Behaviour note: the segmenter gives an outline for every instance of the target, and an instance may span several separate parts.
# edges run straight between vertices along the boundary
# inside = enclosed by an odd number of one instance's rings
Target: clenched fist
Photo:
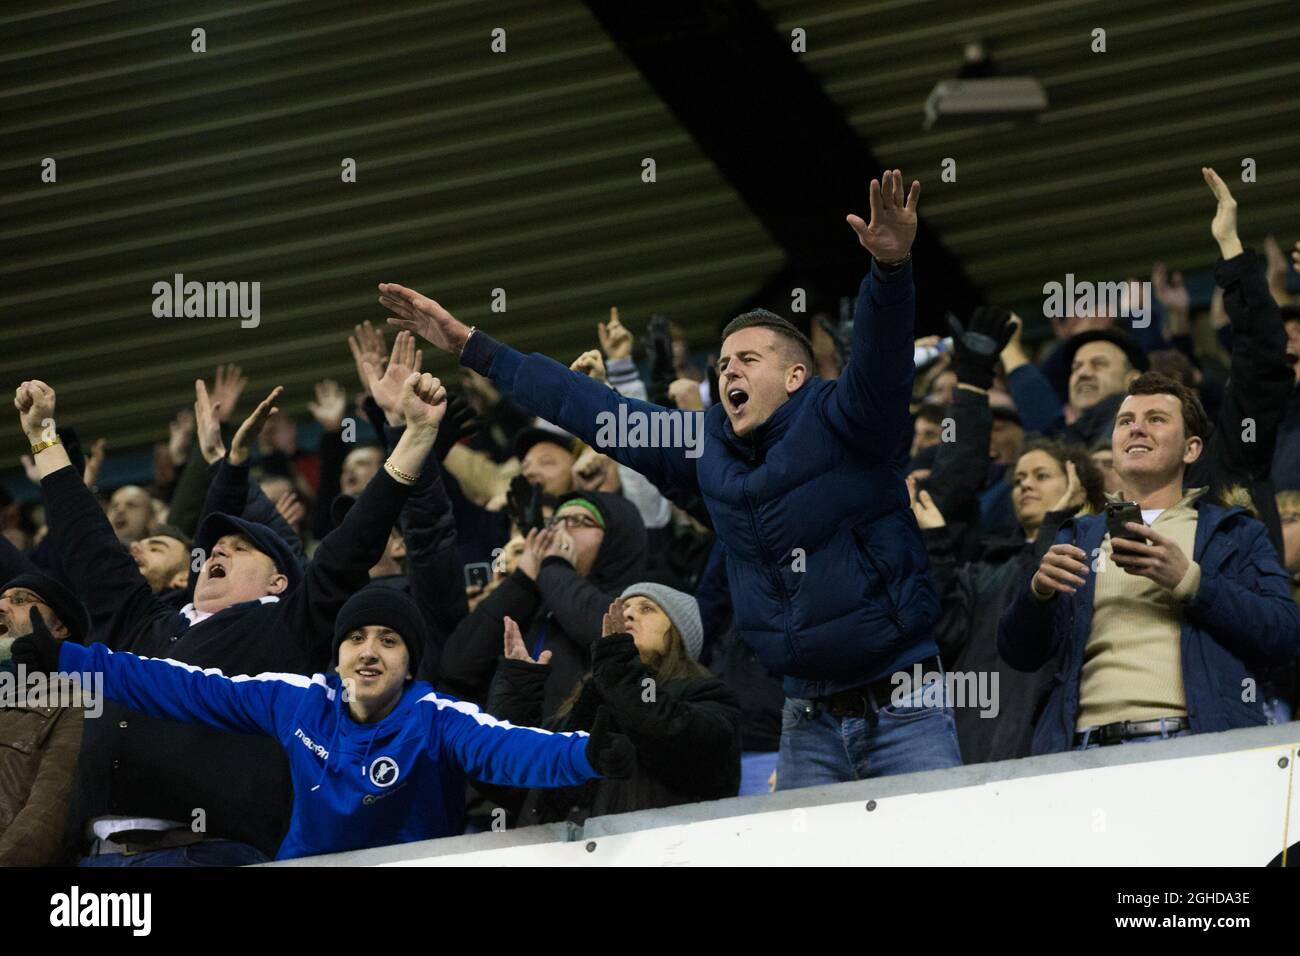
[[[54,418],[56,398],[55,390],[40,380],[23,381],[15,392],[15,406],[20,413],[20,423],[24,433],[32,444],[36,444],[53,439],[55,434]]]
[[[408,429],[418,431],[423,430],[435,432],[447,411],[447,391],[438,378],[428,373],[416,373],[412,372],[403,383],[402,409]]]

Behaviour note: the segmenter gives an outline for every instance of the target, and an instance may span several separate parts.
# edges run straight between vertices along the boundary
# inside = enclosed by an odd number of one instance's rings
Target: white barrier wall
[[[593,819],[581,830],[559,826],[471,836],[298,861],[302,864],[611,866],[616,865],[1073,865],[1264,865],[1300,837],[1300,786],[1293,785],[1300,748],[1300,723],[912,775]]]

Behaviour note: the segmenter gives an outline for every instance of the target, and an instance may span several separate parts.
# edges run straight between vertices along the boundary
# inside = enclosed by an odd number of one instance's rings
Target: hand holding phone
[[[1121,538],[1137,541],[1143,541],[1147,540],[1142,534],[1125,526],[1128,522],[1143,523],[1140,506],[1134,501],[1121,501],[1119,502],[1107,502],[1104,507],[1108,532],[1112,539]]]
[[[464,569],[466,588],[477,588],[482,589],[487,587],[491,579],[491,564],[487,562],[465,564]]]

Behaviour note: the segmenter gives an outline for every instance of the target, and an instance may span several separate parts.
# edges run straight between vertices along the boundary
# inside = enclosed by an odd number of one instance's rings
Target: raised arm
[[[632,333],[622,324],[616,307],[611,307],[609,323],[597,323],[597,333],[604,357],[608,384],[621,394],[631,398],[648,400],[648,392],[632,359],[634,340]]]
[[[382,469],[376,473],[338,527],[322,541],[304,571],[302,583],[284,598],[287,636],[300,641],[313,669],[323,669],[329,660],[334,618],[349,597],[369,582],[369,569],[382,558],[392,528],[431,455],[438,427],[447,408],[446,392],[439,380],[428,374],[411,373],[404,382],[403,413],[408,424]]]
[[[171,502],[170,521],[191,537],[195,534],[203,512],[203,507],[217,464],[226,457],[226,446],[221,432],[225,414],[223,402],[232,400],[230,380],[223,375],[223,370],[220,366],[217,371],[217,385],[211,394],[202,378],[195,381],[195,444],[200,454],[191,454],[178,482]],[[237,383],[240,392],[243,387],[242,378]]]
[[[169,506],[169,522],[191,537],[196,531],[214,471],[214,465],[205,460],[196,441],[178,479]]]
[[[21,383],[14,398],[24,432],[36,451],[33,456],[40,480],[51,540],[74,592],[86,604],[94,625],[94,633],[116,648],[124,648],[139,633],[138,625],[154,615],[175,613],[156,599],[127,550],[120,544],[100,504],[85,485],[82,474],[74,467],[58,437],[55,423],[56,393],[47,383],[35,380]]]
[[[319,476],[311,519],[312,532],[316,539],[323,539],[332,529],[331,505],[339,493],[343,461],[347,453],[342,437],[342,425],[346,408],[346,393],[332,379],[316,383],[317,402],[309,404],[309,409],[321,427],[322,432],[318,450],[319,462]]]
[[[216,512],[235,514],[271,527],[300,558],[303,554],[302,543],[297,534],[257,485],[249,480],[251,447],[256,441],[266,421],[278,410],[274,404],[284,390],[277,386],[241,424],[237,430],[210,486],[205,502],[204,515]]]
[[[1065,428],[1065,411],[1059,394],[1044,371],[1032,362],[1022,342],[1023,322],[1015,315],[1014,328],[1001,353],[1000,358],[1008,386],[1026,431],[1035,431],[1045,435],[1056,435]],[[1058,350],[1051,355],[1060,355]]]
[[[956,318],[951,319],[958,384],[945,415],[952,418],[955,441],[941,441],[927,486],[941,512],[951,520],[978,523],[978,497],[987,476],[992,422],[987,390],[992,386],[995,364],[1020,321],[1004,309],[982,307],[976,309],[964,327]]]
[[[1203,174],[1217,200],[1217,209],[1211,228],[1222,258],[1215,268],[1216,283],[1223,292],[1223,304],[1231,322],[1232,336],[1230,374],[1213,431],[1203,457],[1207,465],[1241,483],[1267,478],[1271,470],[1279,430],[1294,384],[1293,372],[1286,360],[1286,334],[1280,311],[1269,289],[1264,259],[1252,251],[1243,249],[1236,227],[1236,204],[1227,187],[1212,169],[1206,168]],[[1269,532],[1275,538],[1281,531],[1277,521],[1269,521]],[[1263,512],[1273,502],[1256,502]]]
[[[461,363],[489,376],[517,404],[562,427],[616,461],[643,474],[671,497],[698,494],[696,463],[704,438],[704,413],[669,409],[624,396],[612,389],[539,353],[525,356],[480,332],[476,332]],[[646,433],[681,437],[660,443],[666,447],[631,447],[620,437],[620,423],[632,423],[640,419],[645,423]],[[683,448],[693,436],[697,444]]]
[[[249,477],[251,450],[267,419],[278,410],[274,404],[283,391],[278,385],[242,423],[231,440],[229,449],[221,460],[210,482],[199,521],[214,513],[232,514],[270,527],[301,560],[303,554],[302,542],[297,534],[256,484]],[[198,570],[192,564],[189,585],[191,592],[197,580]],[[203,405],[206,397],[201,389],[195,409]],[[210,418],[213,412],[209,409],[199,415],[200,421]]]
[[[913,352],[915,303],[909,252],[916,233],[920,183],[915,180],[905,195],[900,171],[892,170],[870,183],[870,223],[851,213],[846,219],[874,260],[860,287],[855,312],[851,354],[827,408],[828,421],[844,441],[885,461],[897,456],[910,430],[909,402],[914,372]]]
[[[406,573],[411,593],[431,627],[434,646],[427,649],[418,678],[435,684],[440,677],[440,657],[450,635],[467,613],[467,607],[452,504],[443,481],[439,460],[466,426],[464,401],[449,399],[438,428],[433,453],[429,454],[401,512],[400,529],[406,552]],[[389,455],[395,453],[406,432],[401,382],[413,372],[418,372],[422,362],[411,333],[399,331],[386,370],[381,376],[372,362],[361,360],[363,380],[369,383],[371,402],[381,418],[381,433]]]
[[[402,511],[400,522],[402,536],[405,542],[407,575],[411,593],[431,627],[438,646],[435,655],[425,655],[433,669],[431,676],[436,677],[436,664],[450,635],[468,613],[462,563],[457,542],[456,526],[449,497],[442,481],[441,468],[434,453],[426,461],[425,470]]]
[[[460,363],[488,377],[516,404],[565,429],[625,465],[634,468],[670,494],[690,494],[698,490],[695,471],[696,458],[687,456],[693,449],[680,447],[630,448],[619,440],[619,423],[634,420],[624,417],[629,413],[648,416],[646,424],[664,421],[672,435],[704,437],[700,414],[672,410],[620,396],[610,388],[541,354],[525,355],[458,321],[443,306],[415,291],[396,284],[381,283],[379,302],[397,315],[388,322],[414,332],[437,347],[458,357]]]

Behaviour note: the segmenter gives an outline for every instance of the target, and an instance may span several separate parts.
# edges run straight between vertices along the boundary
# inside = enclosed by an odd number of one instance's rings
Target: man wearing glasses
[[[551,668],[543,703],[543,717],[552,715],[587,669],[590,643],[601,635],[601,621],[611,602],[629,585],[644,578],[646,531],[637,507],[617,494],[577,491],[561,496],[546,527],[529,531],[517,567],[458,626],[442,651],[440,690],[483,704],[500,656],[506,617],[517,622],[533,660],[549,651]]]

